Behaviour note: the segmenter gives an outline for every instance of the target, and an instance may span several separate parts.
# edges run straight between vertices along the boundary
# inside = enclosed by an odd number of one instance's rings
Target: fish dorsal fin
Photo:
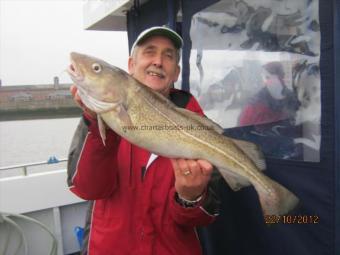
[[[183,108],[176,107],[175,109],[182,114],[189,118],[191,118],[199,122],[201,125],[206,126],[213,129],[214,130],[218,133],[221,134],[224,132],[223,128],[216,123],[206,117],[204,117],[196,113]]]
[[[266,169],[266,165],[264,156],[259,146],[253,143],[247,141],[228,138],[231,139],[249,158],[253,159],[252,160],[259,169],[263,171],[264,170]]]
[[[172,108],[170,109],[176,108],[176,105],[167,98],[165,97],[160,93],[159,92],[152,89],[146,85],[141,84],[139,81],[135,80],[135,92],[137,92],[139,96],[143,97],[150,105],[154,105],[158,103],[157,102],[162,104],[166,106],[167,107]]]

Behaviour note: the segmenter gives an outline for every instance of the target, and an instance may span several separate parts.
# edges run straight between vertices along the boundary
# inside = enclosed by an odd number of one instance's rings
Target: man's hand
[[[209,162],[205,160],[179,159],[170,159],[173,167],[176,180],[175,183],[175,188],[179,196],[187,200],[194,200],[198,198],[204,192],[209,181],[213,170],[213,166]]]
[[[70,91],[74,99],[74,100],[78,106],[80,106],[84,112],[85,113],[91,117],[91,118],[96,119],[96,113],[92,111],[85,106],[81,100],[81,99],[77,92],[78,92],[77,86],[73,85],[70,87]]]

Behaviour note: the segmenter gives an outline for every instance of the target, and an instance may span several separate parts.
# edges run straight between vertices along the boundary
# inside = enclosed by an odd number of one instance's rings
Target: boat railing
[[[45,161],[26,163],[21,164],[6,166],[0,166],[0,172],[3,171],[7,170],[20,169],[22,170],[22,174],[25,176],[29,175],[28,174],[28,169],[32,167],[39,166],[47,165],[58,164],[65,162],[67,162],[67,158],[58,159],[57,157],[53,156],[52,156],[46,161]]]
[[[18,255],[31,254],[47,254],[51,255],[74,254],[78,254],[82,237],[78,232],[85,221],[88,207],[87,202],[81,199],[71,192],[68,186],[66,169],[67,159],[58,159],[54,156],[45,161],[26,163],[0,167],[0,254],[14,254]]]

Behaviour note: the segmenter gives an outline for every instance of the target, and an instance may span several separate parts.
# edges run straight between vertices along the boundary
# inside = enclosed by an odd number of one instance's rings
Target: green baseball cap
[[[167,27],[163,26],[156,26],[147,29],[140,33],[131,48],[131,53],[132,53],[135,47],[143,42],[148,38],[152,36],[162,36],[166,37],[172,41],[176,49],[181,49],[183,45],[183,40],[179,34],[173,30]]]

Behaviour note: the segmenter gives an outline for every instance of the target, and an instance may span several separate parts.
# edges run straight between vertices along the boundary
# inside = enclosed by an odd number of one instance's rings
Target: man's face
[[[131,75],[142,83],[166,96],[169,94],[170,86],[177,81],[180,71],[180,69],[177,63],[177,54],[174,46],[170,39],[162,36],[152,36],[136,48],[135,52],[132,57],[129,58],[128,68]]]

